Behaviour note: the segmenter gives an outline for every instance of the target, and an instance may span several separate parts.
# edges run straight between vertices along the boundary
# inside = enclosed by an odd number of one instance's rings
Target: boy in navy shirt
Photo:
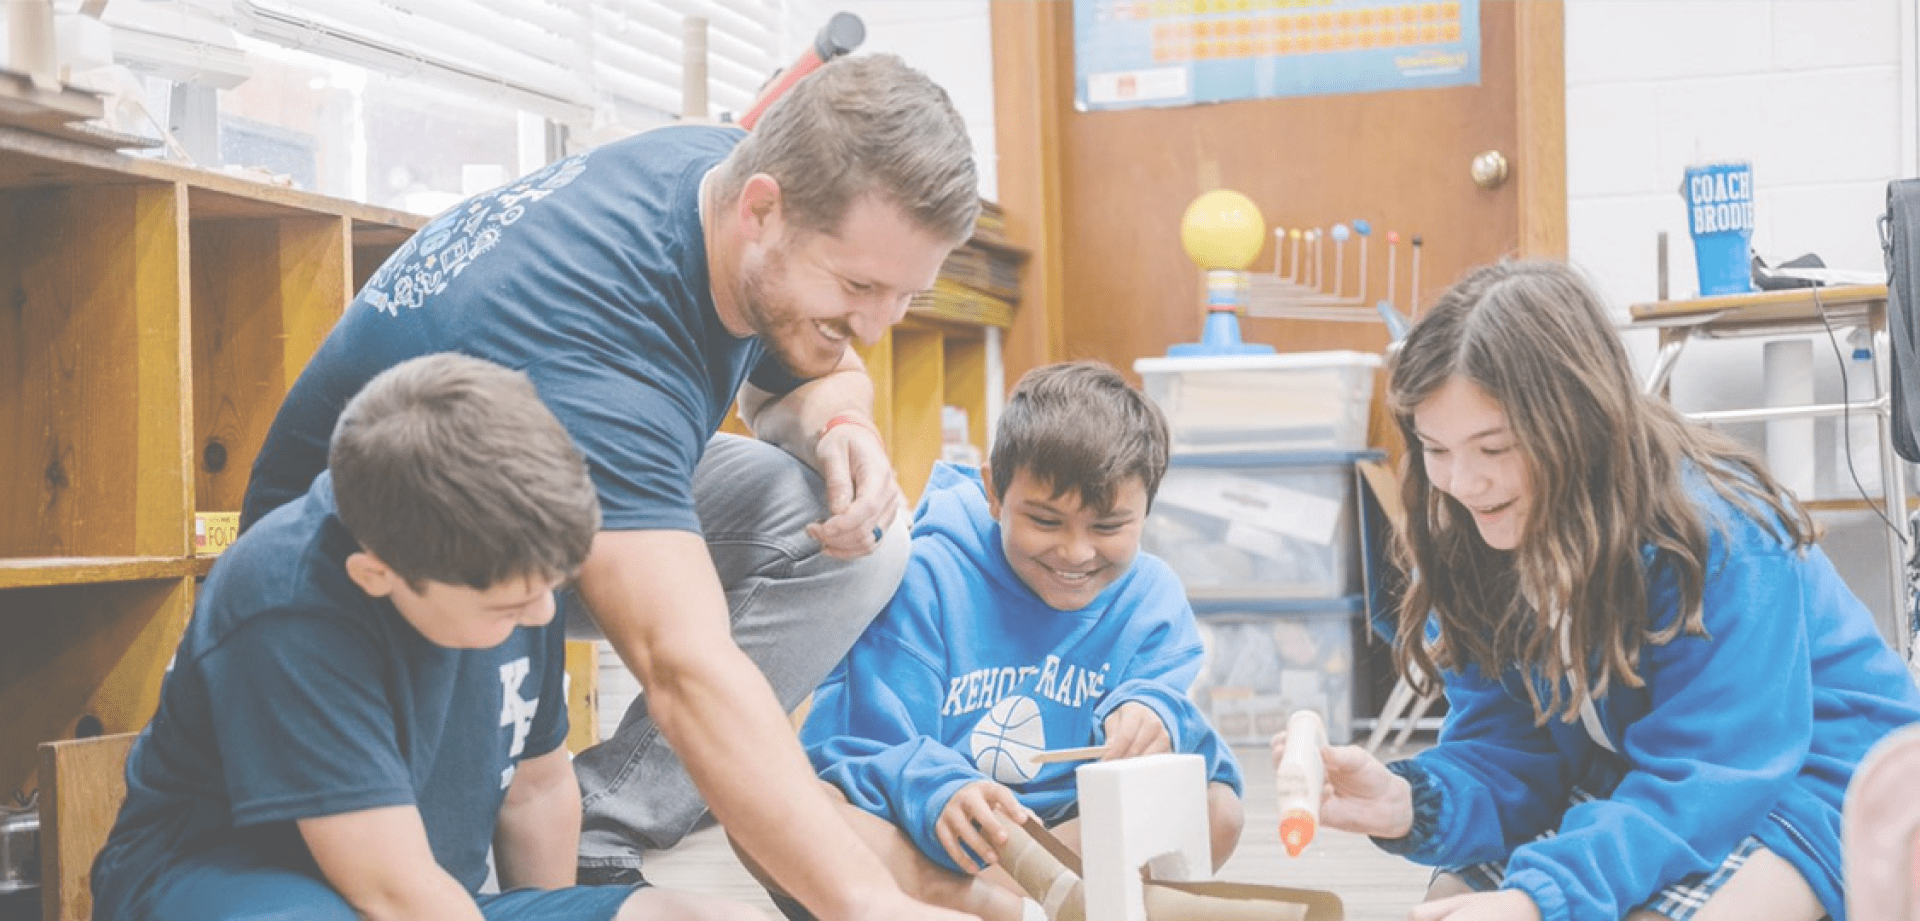
[[[96,916],[124,921],[269,919],[622,919],[660,915],[735,919],[759,916],[736,902],[628,886],[572,887],[582,806],[568,755],[563,625],[555,620],[554,589],[578,569],[600,524],[599,506],[582,457],[524,375],[475,358],[441,353],[407,361],[375,377],[343,410],[330,445],[329,468],[304,496],[262,519],[223,554],[205,582],[156,714],[128,757],[127,799],[92,874]],[[491,849],[502,894],[482,894]]]

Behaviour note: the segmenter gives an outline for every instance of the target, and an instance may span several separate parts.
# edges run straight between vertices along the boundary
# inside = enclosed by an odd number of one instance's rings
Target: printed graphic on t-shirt
[[[397,316],[401,309],[418,309],[427,298],[441,293],[450,281],[497,245],[506,229],[523,217],[527,207],[571,183],[585,171],[590,151],[565,158],[498,189],[474,197],[438,217],[414,235],[371,278],[360,296],[376,310]]]
[[[1030,697],[1012,696],[1001,700],[976,724],[970,739],[970,750],[976,768],[996,781],[1011,785],[1031,781],[1037,767],[1030,759],[1046,749],[1045,727],[1038,705]]]
[[[1040,666],[1008,666],[977,669],[950,679],[948,692],[942,710],[942,717],[952,717],[992,707],[1012,692],[1030,687],[1032,693],[1047,698],[1062,706],[1076,709],[1098,702],[1104,693],[1110,663],[1103,663],[1096,667],[1062,661],[1059,656],[1048,654]]]
[[[1046,749],[1045,706],[1078,710],[1096,706],[1103,696],[1109,665],[1104,663],[1096,668],[1068,662],[1050,653],[1039,666],[1009,666],[978,669],[951,679],[941,714],[946,718],[987,709],[971,731],[969,749],[975,765],[981,772],[1004,784],[1017,784],[1032,780],[1039,767],[1030,759]]]
[[[502,771],[501,788],[506,789],[510,784],[526,742],[539,702],[537,693],[531,700],[521,696],[521,686],[529,673],[530,663],[528,657],[522,657],[499,666],[502,685],[502,706],[500,726],[512,728],[512,737],[508,755],[509,763]]]

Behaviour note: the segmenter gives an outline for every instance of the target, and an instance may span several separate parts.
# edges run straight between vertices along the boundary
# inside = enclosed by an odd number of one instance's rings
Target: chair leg
[[[1392,725],[1413,702],[1414,692],[1412,688],[1403,677],[1397,680],[1385,704],[1382,708],[1364,744],[1365,749],[1371,754],[1377,754],[1391,730]]]
[[[1423,695],[1413,702],[1408,712],[1404,723],[1394,743],[1395,749],[1402,749],[1407,745],[1411,735],[1416,728],[1419,720],[1423,718],[1438,699],[1439,694]]]

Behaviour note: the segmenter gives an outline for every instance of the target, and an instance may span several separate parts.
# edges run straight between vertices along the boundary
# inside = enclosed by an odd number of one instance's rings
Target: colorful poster
[[[1076,107],[1082,111],[1180,105],[1254,98],[1376,91],[1479,84],[1479,0],[1074,0]]]

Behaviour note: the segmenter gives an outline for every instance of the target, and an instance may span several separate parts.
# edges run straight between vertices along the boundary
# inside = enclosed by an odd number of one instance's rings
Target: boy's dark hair
[[[965,124],[945,90],[894,55],[874,54],[838,58],[794,84],[732,152],[715,175],[721,199],[731,200],[754,174],[769,173],[780,185],[783,215],[802,230],[837,233],[846,212],[860,196],[873,194],[900,208],[915,224],[941,240],[964,241],[972,232],[979,208],[978,176]]]
[[[1053,497],[1076,493],[1082,505],[1099,510],[1110,510],[1116,488],[1129,477],[1138,477],[1145,488],[1149,508],[1168,465],[1169,435],[1164,416],[1149,398],[1108,365],[1087,361],[1048,365],[1031,370],[1018,381],[999,421],[989,461],[995,494],[1003,497],[1017,472],[1023,470],[1052,489]]]
[[[359,543],[418,591],[424,579],[483,590],[510,578],[563,578],[572,575],[585,559],[600,522],[598,499],[582,455],[524,374],[469,356],[444,353],[410,359],[377,375],[347,404],[333,432],[329,460],[340,521]]]

